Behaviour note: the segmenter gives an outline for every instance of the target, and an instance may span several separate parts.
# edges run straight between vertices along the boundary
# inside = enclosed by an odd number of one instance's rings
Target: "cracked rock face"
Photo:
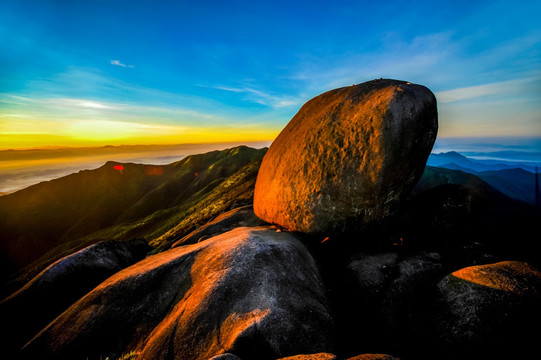
[[[304,105],[274,141],[264,158],[257,179],[254,197],[254,212],[262,219],[290,230],[308,233],[339,233],[359,230],[365,226],[380,222],[394,213],[401,199],[408,194],[421,176],[437,134],[437,112],[435,96],[426,87],[396,80],[375,80],[369,82],[333,90],[313,98]]]

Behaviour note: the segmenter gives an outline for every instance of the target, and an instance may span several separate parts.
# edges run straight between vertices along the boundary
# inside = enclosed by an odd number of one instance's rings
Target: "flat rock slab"
[[[271,145],[263,160],[257,179],[254,196],[254,212],[262,219],[290,230],[308,233],[335,233],[354,232],[368,225],[378,224],[395,213],[400,202],[411,190],[421,176],[436,137],[438,125],[437,118],[436,98],[427,87],[396,80],[376,80],[330,91],[309,100],[291,120]]]

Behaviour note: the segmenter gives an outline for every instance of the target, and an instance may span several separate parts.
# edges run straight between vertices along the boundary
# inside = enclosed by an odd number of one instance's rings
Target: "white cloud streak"
[[[240,93],[248,95],[245,100],[260,104],[260,105],[269,106],[273,108],[281,108],[293,106],[297,106],[303,102],[302,97],[280,96],[272,95],[260,90],[255,89],[248,87],[240,87],[214,86],[210,86],[210,88],[221,90],[234,93]]]
[[[541,78],[536,76],[526,78],[480,85],[460,88],[437,92],[436,95],[439,103],[449,103],[480,98],[490,96],[497,96],[501,95],[506,96],[522,95],[523,97],[535,95],[541,95]]]
[[[119,66],[125,68],[134,68],[134,66],[132,65],[127,65],[123,63],[118,60],[111,60],[110,63],[112,65]]]

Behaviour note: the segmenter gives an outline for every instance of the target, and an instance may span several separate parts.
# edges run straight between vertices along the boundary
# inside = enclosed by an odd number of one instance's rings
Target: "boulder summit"
[[[262,219],[290,230],[308,233],[339,233],[357,231],[365,226],[379,223],[395,212],[401,199],[408,194],[422,175],[426,162],[436,138],[438,128],[436,98],[430,90],[423,86],[396,80],[381,79],[329,91],[308,101],[291,120],[272,144],[264,158],[257,178],[254,197],[254,212]]]

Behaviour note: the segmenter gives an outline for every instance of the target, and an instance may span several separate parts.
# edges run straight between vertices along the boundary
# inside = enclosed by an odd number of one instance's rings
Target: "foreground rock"
[[[409,192],[421,176],[436,137],[437,129],[437,115],[436,100],[431,91],[422,86],[395,80],[375,80],[366,83],[329,91],[312,99],[304,105],[274,141],[265,156],[258,174],[254,196],[254,211],[261,219],[288,229],[309,233],[337,233],[354,231],[363,226],[381,222],[395,212],[402,197]]]
[[[16,351],[50,321],[84,295],[110,276],[128,266],[144,258],[150,248],[143,239],[122,242],[116,241],[104,241],[90,246],[57,261],[44,270],[22,288],[4,300],[0,304],[0,316],[6,329],[10,330],[3,335],[8,339],[4,348],[4,354]]]
[[[345,348],[350,352],[359,352],[383,351],[387,353],[416,354],[411,358],[416,358],[420,348],[428,351],[429,344],[424,344],[431,326],[429,310],[429,304],[435,301],[434,291],[437,283],[445,273],[440,255],[436,253],[420,253],[407,255],[393,252],[392,253],[370,254],[361,253],[352,256],[343,275],[345,281],[341,288],[337,289],[334,301],[338,316],[339,328],[345,331],[340,337]]]
[[[140,359],[207,359],[228,352],[242,358],[274,359],[289,355],[319,351],[333,351],[333,323],[327,309],[323,286],[314,261],[304,246],[293,235],[260,228],[239,228],[196,244],[176,248],[150,257],[112,276],[62,314],[27,344],[23,352],[26,358],[60,359],[114,357],[130,351],[138,351]]]
[[[513,261],[506,261],[493,264],[468,267],[452,273],[443,279],[438,285],[442,295],[440,317],[439,321],[440,325],[439,334],[444,353],[448,355],[449,359],[463,358],[527,358],[539,356],[538,342],[540,333],[539,326],[541,319],[541,272],[526,263]]]
[[[172,248],[184,245],[192,244],[226,232],[238,227],[254,227],[264,225],[266,224],[256,216],[251,205],[247,205],[226,212],[220,215],[210,222],[193,231],[172,244]]]

